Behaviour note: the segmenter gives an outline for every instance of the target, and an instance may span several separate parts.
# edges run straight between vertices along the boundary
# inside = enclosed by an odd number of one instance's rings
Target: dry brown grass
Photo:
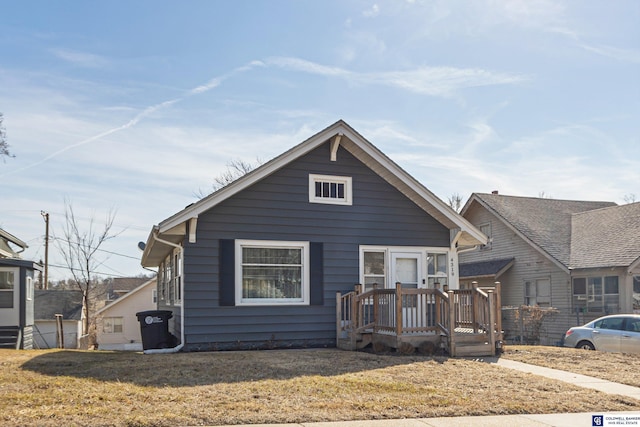
[[[296,422],[474,415],[602,411],[640,411],[640,401],[619,396],[611,396],[559,382],[471,360],[442,357],[378,355],[329,349],[238,352],[221,352],[162,355],[131,353],[64,351],[0,351],[0,424],[12,426],[25,425],[79,425],[150,426]],[[525,354],[524,346],[518,353]]]
[[[501,357],[508,359],[541,366],[563,370],[630,385],[640,387],[640,354],[632,354],[610,353],[569,348],[563,348],[544,346],[508,346]]]

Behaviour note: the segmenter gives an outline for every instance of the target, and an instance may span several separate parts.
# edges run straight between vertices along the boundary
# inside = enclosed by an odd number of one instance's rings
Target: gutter
[[[143,351],[144,354],[167,354],[179,352],[184,346],[185,339],[184,330],[184,325],[185,321],[184,316],[184,306],[185,302],[184,283],[185,272],[184,265],[184,252],[182,246],[165,240],[158,237],[158,230],[154,230],[151,235],[155,241],[159,242],[178,249],[180,254],[180,260],[182,267],[182,275],[180,283],[182,299],[180,307],[181,323],[180,344],[173,348],[157,349],[148,349]]]

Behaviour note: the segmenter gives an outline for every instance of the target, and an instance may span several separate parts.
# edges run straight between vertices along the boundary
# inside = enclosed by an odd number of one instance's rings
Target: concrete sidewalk
[[[640,426],[640,388],[564,371],[532,365],[497,357],[475,359],[480,363],[487,363],[502,367],[566,382],[578,386],[597,390],[605,393],[625,396],[638,400],[638,411],[626,412],[612,412],[600,413],[596,412],[582,413],[507,415],[405,419],[383,420],[348,421],[283,424],[254,424],[234,427],[368,427],[442,427],[465,426],[496,427],[527,427],[544,426],[567,427],[585,427],[613,425],[614,421],[607,422],[606,417],[630,418],[618,425]],[[598,416],[604,416],[604,419],[593,419]]]
[[[633,417],[639,419],[635,424],[625,424],[640,427],[640,412],[610,412],[605,414],[587,413],[520,415],[486,416],[407,419],[326,422],[286,424],[258,424],[234,426],[235,427],[464,427],[468,426],[479,427],[540,427],[544,426],[563,427],[591,427],[595,425],[607,426],[607,423],[601,424],[594,424],[594,416],[603,415],[607,417]]]

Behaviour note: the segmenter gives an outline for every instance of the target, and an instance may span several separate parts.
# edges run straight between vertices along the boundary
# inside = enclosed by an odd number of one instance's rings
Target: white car
[[[620,314],[601,317],[582,326],[574,327],[570,328],[566,333],[564,339],[564,346],[592,350],[598,350],[611,352],[634,353],[640,353],[640,315],[628,314]]]

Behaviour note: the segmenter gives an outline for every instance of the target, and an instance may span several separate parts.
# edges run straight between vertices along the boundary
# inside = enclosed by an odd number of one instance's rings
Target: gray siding
[[[493,241],[490,249],[478,250],[461,254],[459,263],[465,263],[491,259],[514,257],[516,262],[507,272],[498,279],[502,285],[502,307],[517,307],[525,304],[525,295],[524,282],[539,279],[549,279],[551,284],[551,306],[557,309],[558,313],[548,318],[543,322],[540,332],[540,344],[551,345],[559,344],[568,328],[573,326],[581,325],[606,313],[577,313],[572,306],[572,290],[570,274],[536,249],[490,212],[475,202],[465,214],[465,218],[477,227],[490,223]],[[631,286],[624,269],[612,270],[595,270],[573,271],[572,276],[595,275],[619,275],[620,304],[619,310],[624,312],[630,308]],[[507,340],[512,340],[519,335],[520,327],[513,317],[513,310],[503,310],[503,326]],[[483,284],[493,280],[484,280]]]
[[[555,344],[560,341],[569,326],[575,326],[575,321],[570,323],[571,291],[569,275],[553,262],[523,239],[504,223],[483,207],[476,203],[465,213],[465,218],[478,227],[485,224],[491,224],[492,243],[490,248],[464,253],[460,255],[460,263],[464,263],[492,259],[508,258],[513,257],[515,261],[514,265],[498,279],[502,286],[502,307],[517,307],[525,304],[525,292],[524,285],[525,281],[533,281],[537,279],[549,279],[551,284],[551,306],[559,309],[560,313],[544,323],[541,329],[541,344]],[[506,310],[503,319],[503,326],[507,340],[513,339],[519,332],[519,326],[513,322],[512,316],[506,315]]]
[[[341,147],[336,162],[330,162],[328,142],[198,217],[197,243],[185,243],[185,263],[184,267],[186,320],[186,349],[267,348],[275,346],[335,345],[335,292],[351,290],[359,278],[359,245],[384,245],[449,247],[449,231]],[[291,240],[323,243],[323,305],[242,307],[219,306],[219,239]],[[309,174],[349,176],[353,179],[353,206],[309,203],[308,188]]]

